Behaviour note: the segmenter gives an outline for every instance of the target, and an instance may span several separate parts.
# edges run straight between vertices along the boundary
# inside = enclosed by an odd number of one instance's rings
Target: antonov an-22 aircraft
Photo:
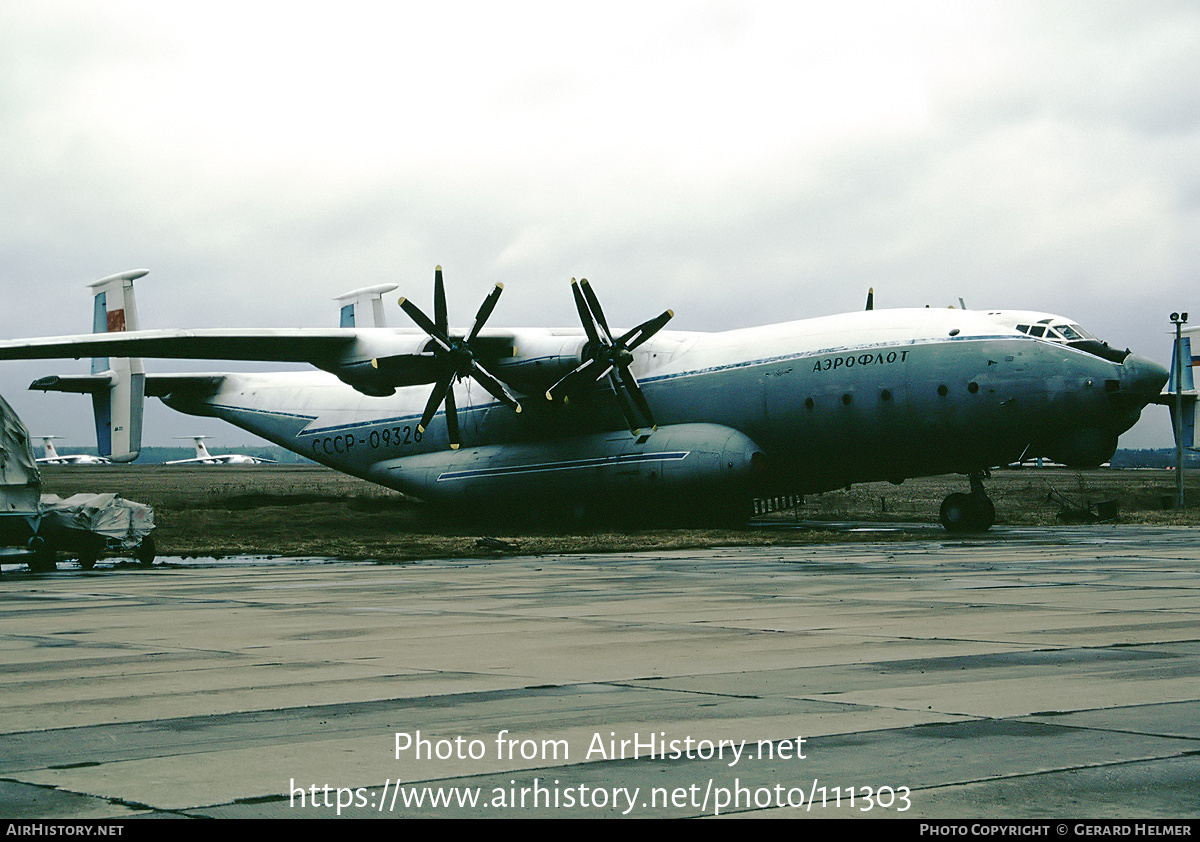
[[[0,359],[94,357],[90,375],[42,377],[30,388],[92,394],[101,454],[117,461],[133,460],[140,447],[143,396],[155,396],[182,413],[221,418],[325,465],[429,501],[492,512],[530,504],[571,513],[614,509],[741,518],[752,498],[828,491],[855,483],[951,473],[967,475],[970,492],[950,494],[941,507],[941,522],[950,531],[988,529],[996,514],[981,482],[991,467],[1040,456],[1072,466],[1097,466],[1112,457],[1119,437],[1159,395],[1168,371],[1149,359],[1110,347],[1068,319],[1044,313],[953,309],[873,309],[728,332],[664,332],[671,310],[626,331],[612,329],[587,281],[570,285],[583,329],[485,329],[502,287],[496,285],[467,331],[450,330],[440,266],[435,273],[433,317],[405,298],[399,303],[418,328],[385,328],[381,296],[393,286],[374,287],[343,295],[342,326],[334,329],[139,330],[132,284],[145,270],[117,274],[94,283],[94,334],[0,342]],[[320,371],[275,373],[145,374],[141,357],[307,362]]]

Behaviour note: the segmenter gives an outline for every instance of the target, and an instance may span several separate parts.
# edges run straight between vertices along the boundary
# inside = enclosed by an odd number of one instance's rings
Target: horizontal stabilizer
[[[98,375],[87,375],[71,376],[53,375],[40,378],[29,385],[29,390],[35,390],[82,394],[96,394],[107,390],[112,382],[112,376],[100,374]]]
[[[175,392],[183,391],[203,393],[214,393],[220,386],[226,375],[220,374],[147,374],[145,380],[145,396],[161,398]],[[97,394],[108,389],[112,383],[111,375],[53,375],[40,378],[29,385],[28,389],[49,392],[58,392],[80,394]]]

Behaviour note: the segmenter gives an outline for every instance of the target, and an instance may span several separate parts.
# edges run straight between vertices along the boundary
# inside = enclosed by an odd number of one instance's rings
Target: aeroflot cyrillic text
[[[816,373],[857,366],[886,365],[905,362],[909,350],[905,350],[885,352],[876,352],[830,357],[815,361],[812,371]]]

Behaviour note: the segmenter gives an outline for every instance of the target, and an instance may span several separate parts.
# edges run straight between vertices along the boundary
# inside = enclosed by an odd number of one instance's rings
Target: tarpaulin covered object
[[[137,548],[154,527],[153,509],[147,505],[126,500],[113,493],[79,493],[64,499],[52,494],[42,495],[41,501],[44,509],[42,530],[45,534],[59,537],[62,531],[85,532],[103,538],[108,550]]]
[[[16,413],[4,399],[0,396],[0,543],[7,545],[24,545],[36,532],[41,509],[41,476],[26,428]]]

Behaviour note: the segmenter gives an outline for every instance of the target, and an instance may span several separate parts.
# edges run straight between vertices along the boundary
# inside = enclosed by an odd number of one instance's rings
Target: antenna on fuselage
[[[874,309],[874,293],[873,288],[869,288],[869,289],[866,301],[865,310],[870,311]]]

